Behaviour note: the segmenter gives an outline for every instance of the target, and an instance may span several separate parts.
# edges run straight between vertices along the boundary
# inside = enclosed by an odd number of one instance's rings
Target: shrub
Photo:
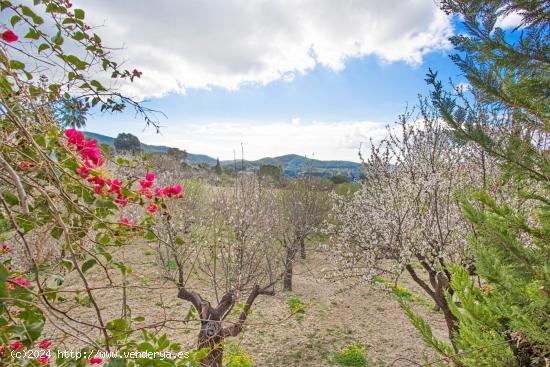
[[[241,348],[236,344],[228,344],[225,352],[223,358],[223,366],[228,367],[253,367],[254,363],[253,359]]]
[[[297,297],[294,296],[290,298],[286,302],[290,312],[295,315],[295,319],[298,321],[302,321],[304,317],[305,313],[305,307],[303,301]]]
[[[334,358],[335,362],[338,366],[363,367],[368,367],[369,364],[366,355],[364,348],[359,345],[351,344],[344,347],[340,352],[336,353]]]

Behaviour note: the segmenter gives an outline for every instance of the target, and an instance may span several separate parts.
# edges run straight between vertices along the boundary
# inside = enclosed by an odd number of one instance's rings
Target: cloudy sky
[[[147,143],[168,145],[229,160],[243,142],[246,159],[294,153],[324,159],[358,160],[357,152],[360,144],[383,136],[385,125],[392,123],[405,108],[415,104],[418,93],[427,93],[424,77],[429,67],[439,71],[442,77],[460,81],[459,72],[448,58],[450,46],[447,40],[456,30],[456,23],[439,11],[433,0],[178,0],[135,0],[131,2],[102,0],[76,1],[74,5],[86,9],[88,22],[102,26],[98,31],[105,45],[123,48],[116,53],[130,69],[138,68],[144,75],[131,86],[121,86],[128,95],[147,101],[149,107],[163,111],[167,116],[159,120],[163,126],[159,135],[152,129],[144,129],[144,123],[132,114],[112,115],[94,114],[89,120],[87,130],[113,136],[121,132],[131,132]]]

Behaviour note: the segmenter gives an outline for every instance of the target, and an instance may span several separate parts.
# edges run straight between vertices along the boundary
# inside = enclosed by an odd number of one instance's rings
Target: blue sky
[[[314,70],[297,76],[291,81],[278,80],[265,85],[245,85],[236,90],[229,90],[219,87],[208,89],[189,89],[185,95],[172,93],[160,98],[147,98],[144,105],[163,112],[167,117],[158,117],[162,125],[169,125],[171,121],[185,122],[236,121],[252,121],[263,122],[290,121],[294,118],[311,121],[331,121],[364,120],[390,123],[409,105],[414,105],[418,99],[418,94],[427,94],[429,89],[424,80],[429,67],[437,71],[444,80],[451,78],[455,81],[461,81],[460,72],[449,58],[446,52],[441,51],[428,54],[421,65],[409,65],[404,62],[385,63],[372,56],[347,60],[345,69],[341,71],[334,71],[322,66],[317,66]],[[119,131],[118,127],[113,125],[121,116],[94,114],[89,125],[105,132]],[[124,114],[124,128],[129,127],[125,123],[135,124],[133,114]],[[140,126],[134,126],[132,131],[140,131]]]
[[[363,2],[345,1],[349,9],[332,9],[337,2],[327,2],[319,20],[313,17],[307,29],[302,27],[305,18],[312,16],[307,0],[300,1],[304,8],[245,8],[237,1],[221,1],[210,7],[197,7],[196,3],[185,1],[180,4],[182,12],[191,12],[188,24],[181,20],[162,19],[152,27],[158,34],[150,39],[135,33],[132,24],[144,16],[139,0],[130,18],[120,18],[116,10],[99,1],[87,10],[87,14],[102,14],[94,19],[106,25],[100,30],[125,44],[121,55],[130,67],[136,65],[145,75],[133,86],[120,86],[128,94],[147,100],[147,106],[162,111],[167,118],[160,117],[161,133],[157,135],[153,128],[144,129],[144,123],[129,112],[115,115],[92,114],[89,119],[87,130],[113,136],[121,132],[131,132],[147,143],[168,145],[225,159],[233,158],[233,149],[240,150],[240,143],[244,144],[245,158],[251,159],[293,153],[328,159],[358,160],[357,150],[370,139],[378,140],[385,135],[384,128],[409,106],[416,104],[418,93],[425,94],[429,91],[424,80],[429,67],[438,71],[442,79],[461,82],[460,72],[449,59],[450,46],[447,41],[448,36],[456,32],[457,23],[443,16],[431,0],[403,0],[400,10],[385,9],[377,1]],[[232,19],[226,19],[224,15],[231,11]],[[304,14],[295,20],[295,12]],[[225,21],[228,30],[226,35],[223,29]],[[328,18],[336,13],[333,23]]]

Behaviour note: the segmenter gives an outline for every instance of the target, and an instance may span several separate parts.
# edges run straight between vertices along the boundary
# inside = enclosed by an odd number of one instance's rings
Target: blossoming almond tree
[[[298,252],[300,249],[302,258],[305,258],[305,241],[312,236],[324,220],[327,214],[330,205],[328,195],[323,191],[317,188],[314,180],[306,178],[289,182],[282,189],[277,191],[276,210],[272,216],[276,231],[276,237],[280,245],[282,260],[285,269],[283,283],[284,290],[292,291],[293,267]]]
[[[273,234],[274,194],[266,187],[262,187],[255,176],[238,176],[233,187],[209,188],[195,182],[188,183],[184,189],[184,195],[194,201],[175,202],[169,205],[171,209],[155,221],[165,234],[159,240],[159,255],[165,267],[166,277],[174,281],[178,288],[177,297],[189,302],[194,307],[200,326],[198,337],[198,348],[206,350],[208,355],[200,361],[202,366],[222,367],[225,338],[240,335],[255,301],[259,295],[274,295],[275,284],[281,277],[280,265],[277,261],[277,252]],[[208,285],[207,291],[198,291],[193,281],[198,278]],[[176,265],[172,271],[168,265],[171,261]]]
[[[341,197],[335,197],[334,222],[329,228],[336,238],[329,250],[337,261],[337,273],[346,276],[357,276],[367,280],[382,273],[396,276],[405,270],[443,312],[450,336],[455,329],[455,316],[451,313],[445,293],[448,288],[450,273],[448,267],[450,263],[467,263],[469,255],[465,236],[467,226],[454,195],[455,190],[473,185],[476,165],[466,159],[468,147],[454,142],[449,132],[427,104],[420,102],[420,121],[410,122],[411,114],[403,115],[395,126],[388,130],[389,136],[379,144],[373,146],[365,166],[367,177],[360,190],[353,195],[351,200]]]

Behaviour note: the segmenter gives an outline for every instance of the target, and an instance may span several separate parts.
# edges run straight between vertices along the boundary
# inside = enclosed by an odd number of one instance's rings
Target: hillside
[[[227,169],[247,170],[252,171],[257,170],[263,165],[273,165],[283,167],[283,174],[288,177],[295,177],[301,174],[307,174],[323,176],[342,175],[354,177],[358,177],[360,174],[361,165],[355,162],[335,160],[327,161],[317,160],[294,154],[290,154],[276,157],[267,157],[252,161],[246,160],[225,160],[220,162],[223,167]],[[212,166],[216,165],[216,159],[204,154],[196,154],[188,152],[188,161],[194,164],[205,163]],[[86,131],[84,134],[88,137],[94,139],[103,144],[114,146],[114,138],[109,136]],[[170,148],[166,146],[150,145],[141,143],[142,150],[148,152],[165,152]]]

